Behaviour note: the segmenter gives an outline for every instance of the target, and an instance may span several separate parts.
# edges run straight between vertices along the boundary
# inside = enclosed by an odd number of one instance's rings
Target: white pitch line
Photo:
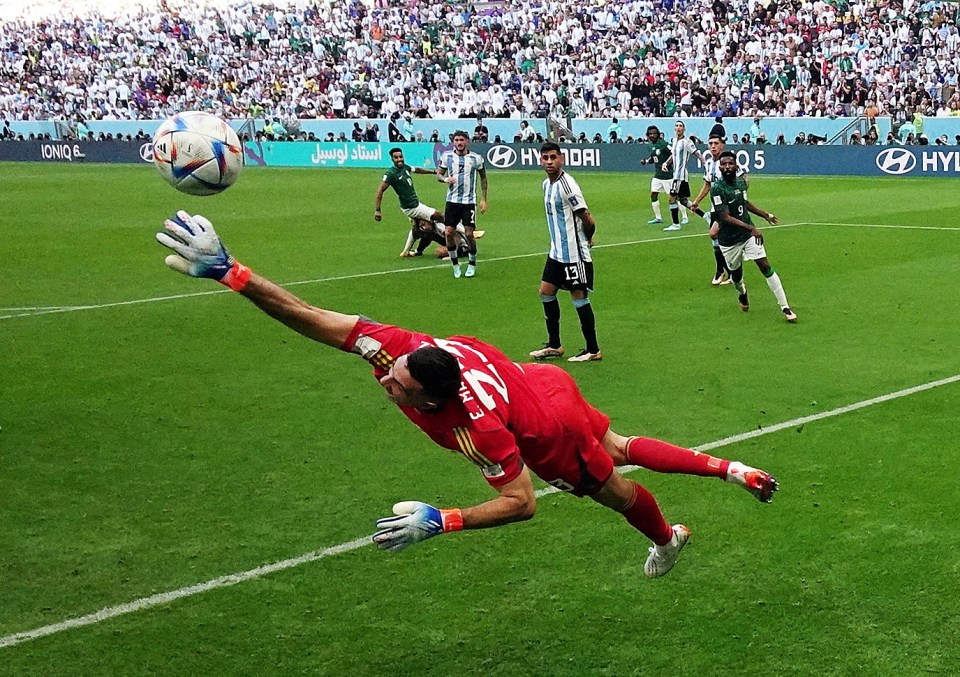
[[[94,624],[119,616],[143,610],[214,589],[226,587],[335,555],[346,553],[371,544],[371,537],[367,536],[239,573],[227,575],[194,585],[138,599],[124,604],[104,608],[93,613],[0,638],[0,648],[8,647],[70,629]],[[722,447],[808,423],[844,414],[960,381],[960,373],[953,376],[933,381],[823,412],[790,420],[764,428],[757,429],[693,447],[694,450],[702,452]],[[536,491],[537,498],[560,491],[553,486]],[[622,466],[621,472],[637,470],[638,466]]]
[[[107,303],[75,306],[57,306],[12,314],[0,315],[0,320],[82,311],[87,311],[184,299],[230,293],[228,289],[219,288],[207,291],[130,300]],[[290,287],[372,277],[431,270],[449,264],[440,263],[433,265],[425,265],[414,267],[343,275],[310,279],[285,283],[281,283],[281,287]],[[706,237],[706,232],[643,239],[596,245],[596,249],[619,247],[701,237]],[[483,259],[484,264],[528,258],[545,256],[546,252],[538,252]],[[765,227],[769,228],[784,228],[805,225],[805,222]],[[9,310],[17,309],[0,309],[0,313]]]
[[[823,226],[837,226],[859,228],[892,229],[915,230],[951,231],[960,233],[960,228],[952,227],[928,226],[901,225],[881,224],[865,224],[845,223],[823,222],[810,222],[804,225]]]

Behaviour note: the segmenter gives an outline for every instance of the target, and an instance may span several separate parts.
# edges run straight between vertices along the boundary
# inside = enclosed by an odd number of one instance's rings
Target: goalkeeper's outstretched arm
[[[312,306],[290,292],[247,268],[230,256],[209,220],[200,215],[192,215],[180,210],[177,215],[164,223],[164,230],[156,235],[158,242],[174,252],[166,257],[165,262],[169,267],[188,276],[214,279],[247,297],[265,313],[306,337],[338,348],[342,346],[359,319],[358,315],[347,315]]]
[[[349,315],[312,306],[282,287],[262,276],[251,272],[250,278],[240,292],[266,314],[306,337],[338,348],[342,346],[359,319],[358,315]]]

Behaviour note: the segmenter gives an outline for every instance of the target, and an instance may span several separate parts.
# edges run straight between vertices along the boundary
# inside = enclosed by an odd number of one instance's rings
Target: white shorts
[[[422,219],[428,221],[432,221],[433,214],[437,212],[437,210],[422,203],[418,203],[417,207],[407,209],[401,208],[401,211],[407,216],[412,219]]]
[[[650,189],[651,193],[670,193],[672,186],[672,179],[664,179],[652,178],[651,180]]]
[[[749,261],[765,258],[766,254],[764,246],[757,243],[755,238],[752,235],[747,241],[733,246],[726,246],[720,245],[720,248],[728,267],[732,271],[741,267],[744,260]]]

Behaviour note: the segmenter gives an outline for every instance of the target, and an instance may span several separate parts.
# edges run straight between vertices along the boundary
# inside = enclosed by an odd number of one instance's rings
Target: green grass
[[[417,498],[446,506],[478,503],[492,495],[471,464],[434,446],[387,402],[362,361],[299,338],[215,284],[183,278],[166,269],[152,234],[179,207],[208,215],[238,259],[291,288],[312,303],[442,335],[469,333],[491,341],[519,360],[544,339],[537,285],[547,242],[537,173],[493,173],[478,278],[454,282],[445,263],[396,258],[406,230],[392,193],[385,196],[385,222],[371,220],[377,171],[247,170],[236,188],[206,200],[177,195],[147,167],[2,165],[4,279],[0,304],[0,638],[361,538],[396,500]],[[954,675],[960,660],[960,569],[955,437],[960,384],[953,384],[723,447],[713,453],[764,467],[779,477],[783,489],[772,506],[761,506],[743,492],[714,480],[639,472],[632,475],[653,490],[668,518],[691,526],[695,538],[670,576],[650,582],[641,575],[647,545],[617,514],[557,493],[543,497],[533,522],[439,538],[395,556],[365,547],[245,582],[0,649],[2,673],[14,675],[266,674],[393,675]],[[741,314],[732,289],[709,286],[713,263],[703,226],[695,220],[675,238],[649,225],[648,175],[577,175],[598,224],[596,312],[605,362],[570,367],[590,400],[612,416],[614,429],[694,446],[959,374],[960,229],[950,180],[755,177],[750,199],[779,215],[787,227],[766,230],[768,252],[801,322],[786,325],[756,268],[746,270],[753,307]],[[573,309],[562,302],[566,349],[582,347]],[[440,206],[443,188],[426,177],[417,182],[423,201]],[[102,306],[47,314],[10,308]]]

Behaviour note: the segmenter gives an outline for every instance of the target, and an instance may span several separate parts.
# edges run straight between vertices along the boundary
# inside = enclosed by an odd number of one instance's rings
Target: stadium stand
[[[156,120],[180,110],[204,109],[226,118],[263,118],[278,138],[297,134],[300,119],[393,118],[401,135],[411,119],[502,118],[622,118],[689,116],[764,117],[890,116],[897,130],[918,116],[960,116],[958,6],[952,3],[879,0],[792,1],[726,0],[633,0],[614,5],[585,0],[511,0],[470,3],[405,1],[297,3],[148,2],[108,14],[68,0],[4,22],[0,26],[0,118],[8,121],[65,119],[75,134],[77,122],[95,120]]]

